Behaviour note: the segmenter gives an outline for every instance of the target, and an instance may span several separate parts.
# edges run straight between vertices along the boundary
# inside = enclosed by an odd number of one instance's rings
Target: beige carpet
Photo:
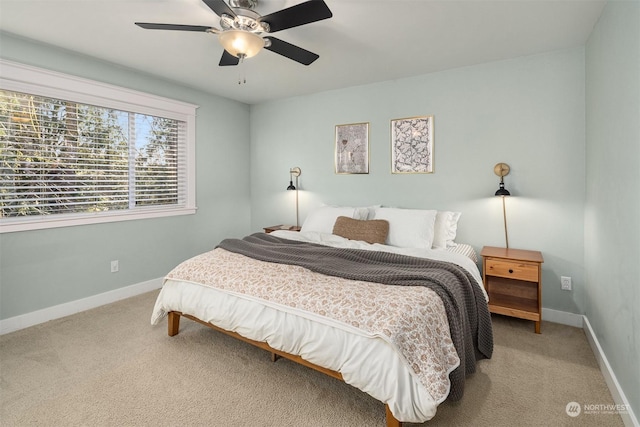
[[[384,426],[384,408],[381,403],[350,386],[284,359],[272,364],[267,353],[183,318],[179,336],[171,338],[166,335],[166,322],[154,328],[148,323],[157,291],[0,337],[0,425],[5,426],[297,426]],[[533,334],[533,323],[494,316],[495,349],[493,359],[480,362],[478,372],[468,379],[464,398],[459,403],[442,403],[435,418],[424,426],[466,425],[477,426],[623,426],[619,415],[589,414],[571,418],[565,412],[566,404],[573,401],[583,404],[609,404],[613,402],[582,330],[544,322],[541,335]]]

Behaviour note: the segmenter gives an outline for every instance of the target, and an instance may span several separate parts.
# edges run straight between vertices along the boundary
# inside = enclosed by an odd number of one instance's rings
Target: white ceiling
[[[135,26],[134,21],[214,26],[219,28],[219,17],[200,0],[0,0],[0,30],[50,44],[115,63],[187,85],[197,89],[251,104],[270,100],[423,74],[431,72],[583,45],[601,14],[605,1],[575,0],[410,0],[325,0],[333,14],[333,18],[275,33],[276,37],[316,53],[321,57],[308,67],[266,50],[247,60],[243,66],[247,84],[238,85],[239,67],[218,67],[222,49],[215,35],[194,32],[145,30]],[[303,0],[261,0],[256,11],[263,15],[297,4]]]

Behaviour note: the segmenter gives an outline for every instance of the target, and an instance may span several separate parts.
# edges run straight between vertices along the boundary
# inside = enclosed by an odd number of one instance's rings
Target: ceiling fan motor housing
[[[230,30],[232,29],[251,32],[259,34],[260,33],[269,31],[269,27],[267,23],[258,21],[260,15],[253,11],[248,9],[238,8],[233,9],[237,16],[233,17],[225,14],[221,15],[220,24],[224,30]]]
[[[253,9],[257,6],[258,2],[258,0],[230,0],[229,2],[230,6],[236,8]]]

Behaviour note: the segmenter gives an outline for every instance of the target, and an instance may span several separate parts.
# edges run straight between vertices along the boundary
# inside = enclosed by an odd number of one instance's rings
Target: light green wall
[[[197,211],[194,215],[13,233],[0,235],[0,320],[161,277],[182,260],[213,247],[224,237],[248,234],[250,220],[249,175],[249,107],[244,104],[207,94],[97,60],[2,33],[0,38],[2,58],[134,89],[199,105],[196,133],[197,169]],[[119,273],[110,273],[110,260],[119,260]]]
[[[585,258],[586,272],[585,313],[636,415],[640,414],[640,145],[640,1],[615,1],[608,4],[588,41],[586,49],[586,99],[587,139],[586,150],[587,184],[585,219]]]
[[[321,203],[338,204],[382,204],[400,207],[427,208],[462,211],[457,241],[470,243],[478,250],[484,245],[504,246],[504,233],[500,200],[491,195],[497,190],[499,179],[492,171],[497,162],[507,162],[512,171],[505,179],[506,186],[515,197],[507,198],[507,209],[510,247],[541,250],[545,259],[543,270],[543,307],[577,313],[583,310],[582,292],[584,287],[583,221],[585,184],[584,49],[568,50],[463,68],[411,78],[355,87],[265,103],[251,107],[252,225],[255,230],[267,225],[295,222],[293,195],[285,191],[290,167],[301,166],[300,186],[305,190],[300,195],[301,221],[309,210]],[[427,175],[391,175],[390,170],[390,119],[431,114],[435,116],[435,173]],[[370,122],[370,173],[366,175],[335,175],[334,170],[334,125],[358,122]],[[560,291],[560,275],[572,276],[575,292]]]

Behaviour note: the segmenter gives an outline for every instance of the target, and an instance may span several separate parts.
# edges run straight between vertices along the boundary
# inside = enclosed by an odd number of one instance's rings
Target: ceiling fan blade
[[[190,31],[202,32],[206,32],[210,30],[215,30],[214,28],[205,26],[186,25],[176,24],[149,23],[148,23],[135,22],[135,24],[142,28],[146,29],[167,30]]]
[[[237,16],[235,12],[222,0],[203,0],[203,2],[219,16],[222,17],[223,13],[224,14],[228,15],[234,18]]]
[[[309,65],[317,59],[319,58],[319,55],[279,39],[270,36],[265,38],[265,40],[270,40],[270,46],[265,46],[265,49],[281,55],[305,65]]]
[[[269,24],[270,28],[270,33],[330,18],[332,17],[332,13],[326,4],[323,0],[309,0],[309,1],[263,16],[257,20],[260,22],[265,22]]]
[[[221,58],[219,64],[219,66],[234,66],[238,65],[239,61],[239,58],[232,55],[225,50],[224,50]]]

